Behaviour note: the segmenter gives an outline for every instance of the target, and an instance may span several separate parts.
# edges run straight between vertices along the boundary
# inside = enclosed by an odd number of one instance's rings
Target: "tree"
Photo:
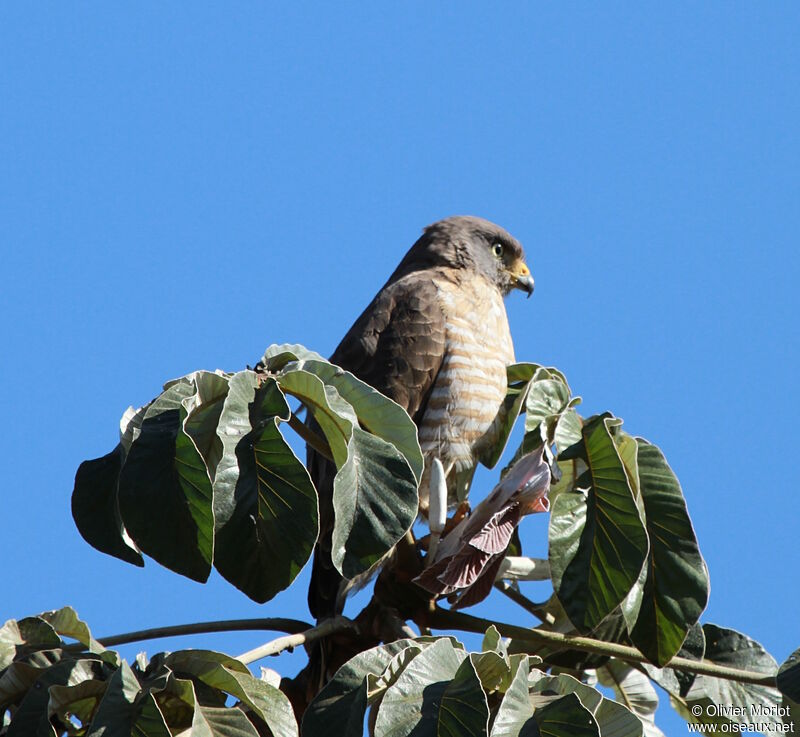
[[[313,551],[318,532],[318,498],[309,474],[281,433],[285,423],[336,464],[334,563],[347,579],[367,573],[393,549],[376,578],[371,600],[354,620],[339,617],[314,625],[295,619],[201,623],[175,630],[201,632],[239,628],[268,628],[289,633],[238,658],[206,650],[185,650],[128,663],[107,647],[159,633],[138,632],[98,642],[70,607],[6,623],[0,632],[0,691],[4,735],[176,734],[188,730],[197,735],[362,735],[366,726],[376,737],[407,735],[660,735],[652,718],[658,701],[653,682],[669,692],[672,705],[690,721],[712,723],[731,731],[794,731],[791,708],[800,691],[797,653],[781,666],[756,642],[737,631],[698,621],[708,598],[708,576],[677,479],[658,447],[626,433],[611,413],[582,418],[565,377],[556,369],[527,364],[509,366],[502,436],[481,460],[491,468],[499,462],[515,421],[524,413],[524,435],[492,493],[467,516],[464,503],[446,521],[431,519],[431,534],[417,540],[412,531],[423,464],[414,424],[400,407],[351,375],[300,346],[270,346],[258,367],[230,374],[199,371],[169,383],[151,403],[122,417],[119,445],[106,456],[80,464],[73,494],[73,517],[83,537],[97,549],[135,565],[144,565],[143,553],[183,576],[205,582],[212,567],[250,598],[263,603],[290,585]],[[309,667],[294,677],[252,676],[248,663],[296,645],[316,648],[323,639],[331,679],[323,685]],[[491,594],[508,596],[542,622],[536,628],[482,619],[460,611]],[[526,515],[549,510],[549,561],[523,557],[515,531]],[[523,595],[519,580],[550,577],[554,595],[539,605]],[[452,630],[484,633],[480,652],[470,652],[451,634]],[[314,416],[322,434],[311,431],[290,407],[289,396]],[[612,690],[616,700],[603,695],[597,684]]]

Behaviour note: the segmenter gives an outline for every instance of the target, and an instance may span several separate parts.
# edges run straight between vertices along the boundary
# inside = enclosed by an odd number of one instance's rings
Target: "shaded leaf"
[[[570,619],[580,632],[589,632],[622,603],[639,577],[648,552],[648,540],[637,506],[632,494],[625,469],[611,434],[611,428],[620,421],[603,414],[583,426],[582,452],[589,470],[575,481],[578,491],[560,493],[552,507],[549,536],[550,548],[549,556],[554,588]]]
[[[213,550],[213,520],[211,480],[202,457],[184,427],[188,415],[182,401],[191,397],[196,390],[192,382],[177,380],[147,408],[138,436],[131,446],[119,476],[118,495],[120,512],[126,528],[140,549],[168,568],[203,583],[210,573]]]
[[[441,639],[431,645],[413,659],[393,685],[386,692],[380,705],[375,725],[375,737],[405,737],[413,732],[415,736],[434,735],[486,735],[489,712],[485,696],[472,663],[463,651],[456,649],[447,639]]]
[[[348,454],[347,460],[335,477],[333,499],[335,522],[332,539],[332,558],[335,566],[347,578],[352,578],[366,571],[377,562],[399,541],[414,522],[418,509],[417,483],[413,472],[403,455],[391,444],[354,426],[347,448]]]
[[[781,665],[778,671],[777,678],[777,687],[784,695],[795,701],[800,701],[800,648],[791,654]]]
[[[137,566],[144,566],[144,559],[124,532],[124,526],[118,509],[117,490],[118,479],[125,456],[125,450],[121,443],[114,450],[102,457],[82,462],[77,470],[71,502],[72,516],[81,535],[88,543],[100,551]]]
[[[404,409],[398,404],[352,374],[326,361],[307,359],[295,364],[296,368],[309,372],[320,378],[324,384],[334,386],[340,397],[352,407],[362,428],[395,446],[409,464],[418,482],[421,478],[424,466],[423,456],[418,442],[416,425]]]
[[[256,391],[257,378],[253,372],[240,372],[231,379],[229,392],[220,417],[218,432],[226,449],[214,482],[215,507],[224,524],[217,530],[215,566],[222,575],[251,598],[260,602],[268,600],[291,583],[310,556],[318,531],[317,496],[307,471],[278,429],[279,419],[288,418],[288,406],[275,380],[270,378]]]
[[[550,692],[562,695],[575,694],[583,706],[593,715],[600,733],[605,737],[641,737],[643,733],[643,725],[640,719],[628,709],[616,702],[606,698],[597,690],[566,674],[560,674],[553,676],[544,676],[538,679],[533,686],[532,690],[539,693],[546,693]]]
[[[107,686],[87,733],[87,737],[100,737],[104,735],[120,734],[121,735],[130,734],[138,713],[137,698],[141,691],[137,678],[124,659],[108,680]]]
[[[301,728],[303,737],[325,737],[330,734],[342,737],[361,737],[367,705],[367,676],[380,677],[396,655],[408,648],[417,646],[414,640],[404,639],[375,647],[358,654],[342,666],[308,706],[303,717]]]
[[[132,737],[171,737],[171,733],[167,726],[163,715],[155,699],[151,693],[147,693],[143,695],[140,706],[140,710],[131,732]]]
[[[660,450],[642,439],[638,439],[638,472],[650,543],[642,602],[636,624],[631,633],[632,641],[653,664],[663,666],[678,652],[690,627],[697,622],[707,602],[709,589],[707,570],[701,555],[679,483]]]
[[[523,727],[520,737],[531,735],[546,737],[600,737],[600,732],[597,724],[591,713],[585,709],[575,694],[570,694],[548,704],[534,712],[533,721],[538,729],[537,731],[528,731]]]
[[[722,724],[738,723],[752,726],[761,731],[757,724],[783,725],[780,709],[782,695],[776,688],[727,680],[704,675],[696,675],[685,698],[685,705],[673,698],[672,703],[688,721]],[[772,675],[777,671],[777,663],[758,642],[734,630],[723,628],[713,624],[703,624],[706,644],[705,660],[721,665],[743,670],[749,670]],[[742,706],[742,714],[720,714],[718,709],[711,708],[719,705]],[[689,707],[697,705],[702,709],[699,719]]]
[[[506,395],[497,415],[502,419],[498,429],[498,436],[494,444],[483,451],[480,460],[486,467],[493,468],[502,455],[514,425],[524,405],[535,373],[541,367],[531,363],[519,363],[506,366],[508,386]]]
[[[650,680],[645,674],[622,661],[612,658],[602,667],[597,669],[597,675],[600,683],[614,690],[617,701],[626,705],[642,721],[645,737],[664,737],[663,733],[656,727],[654,719],[656,710],[659,702],[658,695]]]
[[[291,706],[287,698],[278,688],[253,676],[244,664],[232,657],[211,651],[201,650],[186,650],[169,654],[163,663],[178,674],[189,675],[215,689],[231,694],[249,707],[265,722],[269,725],[274,737],[297,737],[298,729]]]

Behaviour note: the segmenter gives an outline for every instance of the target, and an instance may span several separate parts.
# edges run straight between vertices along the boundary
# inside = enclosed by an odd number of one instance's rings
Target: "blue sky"
[[[297,342],[329,354],[425,224],[456,212],[481,215],[504,225],[525,244],[538,289],[531,301],[512,294],[507,306],[519,359],[558,366],[584,400],[584,414],[609,410],[663,449],[682,483],[713,585],[705,620],[741,630],[762,642],[779,662],[798,646],[796,431],[793,403],[797,361],[800,63],[797,4],[519,4],[427,3],[289,6],[138,3],[134,6],[43,3],[0,7],[0,225],[3,332],[1,444],[6,458],[0,555],[6,561],[0,620],[72,604],[98,635],[184,621],[279,614],[303,616],[305,579],[264,607],[250,602],[216,575],[203,587],[149,563],[142,571],[96,552],[81,540],[70,518],[69,501],[76,465],[113,448],[121,412],[152,399],[164,380],[200,368],[234,370],[255,362],[271,342]],[[251,633],[136,645],[123,652],[207,645],[236,654],[270,637]],[[545,554],[545,527],[537,521],[525,528],[528,551]],[[524,621],[524,614],[501,602],[497,616]]]

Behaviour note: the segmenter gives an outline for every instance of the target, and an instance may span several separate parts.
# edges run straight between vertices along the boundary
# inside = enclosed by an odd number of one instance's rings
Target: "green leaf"
[[[481,648],[482,652],[496,652],[507,658],[508,654],[508,648],[496,626],[492,624],[486,631],[483,638]]]
[[[172,653],[165,658],[164,665],[183,675],[190,675],[209,686],[232,695],[248,706],[265,722],[269,725],[274,737],[297,737],[298,733],[297,725],[292,708],[286,696],[277,688],[254,677],[241,662],[229,656],[211,651],[199,650],[186,650]]]
[[[480,459],[486,467],[493,468],[502,455],[514,425],[523,407],[528,394],[533,376],[540,367],[531,363],[518,363],[507,366],[507,376],[508,386],[507,393],[497,415],[501,418],[497,439],[492,446],[484,450]]]
[[[549,556],[554,588],[570,619],[580,632],[589,632],[622,603],[638,579],[648,552],[648,539],[621,459],[615,445],[610,428],[619,422],[614,418],[604,415],[587,422],[582,431],[582,451],[589,470],[575,481],[580,490],[560,493],[552,506],[549,535],[550,551]]]
[[[777,676],[777,687],[784,695],[795,701],[800,701],[800,648],[789,656],[779,668]]]
[[[640,719],[628,709],[616,702],[606,698],[597,690],[566,674],[561,674],[553,676],[544,676],[538,679],[533,686],[533,692],[546,693],[550,692],[562,695],[575,694],[583,706],[594,716],[599,730],[603,737],[641,737],[643,733],[643,725]]]
[[[81,535],[88,543],[100,551],[137,566],[144,566],[144,560],[127,535],[118,509],[117,490],[118,479],[125,457],[125,449],[121,443],[114,450],[102,457],[81,463],[76,474],[71,503],[72,516]]]
[[[68,660],[59,662],[44,670],[26,694],[14,712],[12,721],[8,730],[7,737],[51,737],[55,732],[50,724],[48,708],[50,687],[56,685],[76,685],[82,682],[96,678],[99,663],[94,660],[83,659],[78,661]]]
[[[664,737],[663,733],[655,725],[654,717],[659,702],[658,695],[649,678],[639,670],[624,662],[611,657],[603,667],[597,669],[597,674],[600,684],[613,689],[617,701],[626,705],[642,721],[645,737]],[[605,736],[605,727],[602,732]]]
[[[183,404],[188,416],[183,429],[191,438],[204,461],[212,481],[223,452],[223,443],[217,432],[218,423],[229,388],[230,377],[216,372],[198,371],[190,375],[196,386],[196,393],[184,400]]]
[[[491,731],[491,737],[517,737],[524,724],[533,716],[533,708],[529,697],[528,678],[530,668],[527,658],[519,663],[510,685],[505,694],[496,714]]]
[[[302,723],[302,737],[325,737],[330,734],[339,737],[360,737],[363,733],[363,723],[367,705],[367,678],[369,674],[376,678],[380,677],[398,654],[411,647],[415,648],[420,646],[413,640],[403,639],[361,652],[342,666],[309,705],[305,712]]]
[[[163,565],[194,580],[204,582],[210,573],[213,550],[213,531],[214,527],[211,480],[203,459],[184,427],[188,416],[183,400],[190,400],[196,392],[195,384],[188,380],[177,380],[147,408],[138,437],[133,442],[119,476],[118,496],[121,515],[127,529],[138,547]]]
[[[171,737],[171,733],[167,726],[165,719],[154,697],[150,692],[143,695],[140,706],[140,711],[131,731],[131,737]]]
[[[686,719],[693,722],[714,723],[727,726],[732,723],[751,725],[758,731],[764,731],[757,724],[783,725],[781,706],[781,693],[776,688],[727,680],[704,675],[696,675],[685,698],[686,707],[675,699],[671,702]],[[758,642],[734,630],[723,628],[713,624],[703,624],[706,645],[705,660],[719,665],[773,675],[777,670],[777,663]],[[741,708],[741,714],[720,714],[717,708],[720,704]],[[691,706],[698,706],[702,710],[699,717],[691,712]]]
[[[78,718],[83,726],[88,726],[95,711],[107,688],[109,681],[91,680],[85,680],[73,686],[65,685],[52,685],[49,689],[48,711],[51,721],[54,717],[64,722]]]
[[[491,651],[489,652],[473,653],[469,655],[484,691],[488,693],[499,691],[503,692],[508,688],[512,675],[509,661],[499,653]]]
[[[124,659],[108,680],[107,686],[87,733],[87,737],[99,737],[116,734],[123,735],[130,734],[138,713],[137,700],[141,690],[135,675]]]
[[[367,701],[369,705],[373,706],[380,701],[388,688],[395,683],[397,679],[409,664],[424,648],[423,644],[410,645],[395,655],[379,676],[372,673],[366,673]]]
[[[264,602],[290,585],[310,556],[318,533],[318,513],[316,492],[307,471],[278,429],[278,422],[289,417],[288,405],[275,380],[270,378],[256,391],[257,378],[253,372],[241,372],[230,379],[230,390],[221,414],[218,430],[225,449],[214,483],[215,509],[222,525],[217,531],[215,565],[220,574],[255,601]]]
[[[57,634],[63,637],[69,637],[76,640],[85,646],[90,652],[98,654],[105,661],[114,666],[119,665],[119,657],[112,651],[107,650],[97,641],[93,638],[86,623],[79,619],[78,615],[72,607],[67,606],[60,609],[43,613],[39,616],[53,628]]]
[[[416,519],[418,508],[417,482],[413,472],[403,455],[389,443],[354,426],[348,445],[348,458],[334,479],[333,503],[335,519],[332,541],[332,560],[337,569],[347,578],[352,578],[366,571],[377,562],[400,540]]]
[[[537,731],[526,731],[527,724],[520,733],[520,737],[531,735],[546,737],[600,737],[600,732],[597,724],[591,713],[585,709],[575,694],[570,694],[539,708],[534,712],[533,721],[538,729]]]
[[[294,364],[293,368],[309,372],[321,379],[325,385],[334,387],[341,398],[351,406],[361,427],[395,446],[409,464],[418,482],[421,478],[424,467],[423,456],[418,442],[416,425],[404,409],[399,405],[350,373],[326,361],[318,360],[302,360]]]
[[[660,450],[642,439],[638,439],[638,473],[650,545],[642,603],[636,624],[630,634],[634,643],[653,664],[663,667],[678,652],[690,627],[697,622],[708,600],[709,585],[706,567],[701,555],[679,483]]]
[[[413,659],[393,685],[386,692],[380,705],[375,725],[375,737],[405,737],[413,732],[416,737],[431,735],[451,735],[455,737],[475,737],[486,734],[489,712],[485,696],[473,664],[463,651],[456,649],[447,639],[441,639],[431,645]]]
[[[288,363],[300,360],[313,360],[326,361],[320,354],[310,350],[299,344],[272,344],[266,350],[262,358],[259,362],[259,366],[263,366],[268,372],[275,373],[283,369]]]
[[[348,458],[348,443],[352,434],[353,427],[358,425],[357,417],[351,405],[341,397],[335,387],[326,384],[318,377],[308,371],[289,370],[276,377],[281,390],[299,398],[313,415],[326,437],[337,468],[341,468]]]

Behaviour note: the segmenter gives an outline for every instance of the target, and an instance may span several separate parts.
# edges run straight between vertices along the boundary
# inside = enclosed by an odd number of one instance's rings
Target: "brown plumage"
[[[330,360],[359,377],[403,406],[416,423],[427,468],[436,456],[444,466],[451,495],[464,497],[481,448],[493,441],[497,426],[497,415],[506,391],[506,365],[515,360],[503,299],[513,287],[532,293],[533,284],[520,243],[498,225],[476,217],[456,216],[428,226],[388,280],[341,341]],[[319,619],[341,612],[339,591],[342,578],[330,562],[334,465],[310,449],[307,462],[320,496],[321,535],[315,554],[309,597],[310,611]],[[420,486],[420,511],[427,511],[428,479],[425,473]]]

